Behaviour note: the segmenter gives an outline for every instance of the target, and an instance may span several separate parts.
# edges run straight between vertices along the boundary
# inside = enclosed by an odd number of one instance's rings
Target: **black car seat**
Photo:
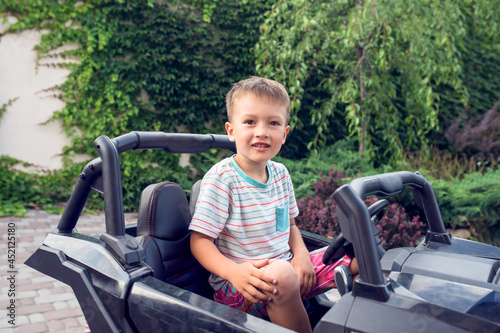
[[[154,271],[153,276],[166,282],[209,298],[213,299],[213,291],[208,282],[209,272],[204,269],[193,256],[190,250],[190,232],[188,228],[191,218],[188,202],[184,191],[178,184],[171,182],[162,182],[150,185],[143,190],[140,200],[138,213],[137,236],[143,236],[141,243],[145,251],[145,261]]]

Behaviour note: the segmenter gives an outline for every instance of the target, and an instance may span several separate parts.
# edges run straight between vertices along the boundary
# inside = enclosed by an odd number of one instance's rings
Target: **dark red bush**
[[[455,120],[445,132],[445,137],[456,151],[460,153],[465,153],[469,156],[473,156],[476,161],[483,161],[494,160],[500,153],[500,113],[499,111],[500,103],[499,99],[492,108],[484,114],[479,117],[472,117],[467,114],[468,108],[465,109],[462,115]]]
[[[376,226],[379,232],[378,236],[382,241],[382,246],[386,249],[409,246],[412,247],[418,245],[418,243],[425,234],[425,224],[420,220],[420,216],[416,215],[410,219],[407,215],[404,207],[400,207],[398,203],[392,203],[387,210],[385,215]],[[364,201],[368,206],[374,203],[379,199],[375,196],[374,196]]]
[[[332,199],[332,195],[341,183],[341,179],[346,178],[346,176],[343,172],[333,169],[329,172],[329,176],[313,184],[315,196],[313,197],[309,196],[297,201],[300,214],[296,219],[296,223],[300,229],[308,231],[333,238],[340,232],[340,228],[336,211],[337,203]],[[399,207],[398,203],[392,203],[389,207],[383,219],[378,223],[377,227],[380,233],[379,236],[382,241],[382,246],[386,249],[397,247],[411,246],[415,246],[420,239],[424,236],[425,224],[421,221],[419,216],[415,216],[410,219],[406,213],[404,207]],[[369,206],[379,199],[374,196],[364,201]]]

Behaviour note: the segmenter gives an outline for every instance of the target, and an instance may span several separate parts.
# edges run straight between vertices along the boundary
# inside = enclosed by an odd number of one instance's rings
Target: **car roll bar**
[[[355,255],[358,260],[359,271],[361,281],[356,283],[358,292],[364,294],[367,298],[388,299],[387,282],[382,273],[368,209],[362,200],[369,195],[389,196],[399,193],[405,186],[410,187],[417,203],[421,204],[429,227],[426,237],[426,243],[431,241],[449,245],[451,241],[451,235],[446,231],[432,186],[428,182],[420,173],[413,173],[406,171],[402,171],[372,176],[364,177],[356,179],[336,190],[333,196],[338,205],[337,212],[341,229],[346,239],[353,243]]]
[[[406,171],[399,172],[388,173],[375,176],[356,179],[350,182],[350,185],[361,199],[373,194],[383,196],[391,196],[400,192],[406,186],[411,188],[416,201],[424,211],[428,224],[430,230],[436,234],[447,234],[435,195],[431,185],[420,173],[413,173]]]
[[[236,153],[236,148],[235,143],[230,141],[227,135],[213,134],[199,134],[177,133],[151,132],[146,132],[134,131],[111,140],[119,154],[129,150],[162,149],[170,153],[201,153],[211,149],[221,149],[230,150]]]
[[[208,134],[195,134],[152,132],[142,132],[134,131],[112,139],[102,135],[94,141],[94,147],[100,156],[88,163],[83,169],[58,225],[58,232],[62,234],[71,233],[75,227],[93,186],[97,182],[102,182],[102,192],[104,197],[106,232],[101,235],[101,240],[110,247],[118,259],[131,266],[141,261],[143,254],[143,250],[134,238],[125,233],[125,222],[123,206],[123,200],[119,154],[130,150],[161,149],[170,153],[200,153],[212,149],[224,149],[236,152],[235,144],[229,140],[226,135]]]

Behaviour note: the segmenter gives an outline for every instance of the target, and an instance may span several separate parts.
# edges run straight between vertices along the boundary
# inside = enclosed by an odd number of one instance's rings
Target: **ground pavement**
[[[26,260],[42,243],[48,233],[55,230],[61,215],[51,214],[41,210],[29,210],[26,216],[22,218],[14,217],[0,217],[0,332],[4,333],[19,332],[27,332],[31,333],[42,332],[84,332],[84,317],[72,289],[68,286],[23,264]],[[104,231],[104,213],[94,215],[85,213],[80,219],[76,228],[81,232],[87,234],[98,234]],[[126,215],[127,222],[134,220],[134,215]],[[12,303],[16,308],[13,314]],[[15,249],[15,253],[11,250]]]

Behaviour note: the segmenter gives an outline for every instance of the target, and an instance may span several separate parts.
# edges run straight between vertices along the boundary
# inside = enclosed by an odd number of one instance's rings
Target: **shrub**
[[[340,232],[340,228],[336,211],[337,203],[333,200],[332,195],[341,184],[347,175],[341,171],[331,169],[328,177],[318,181],[313,184],[314,196],[307,196],[297,201],[298,207],[301,213],[296,219],[297,224],[300,229],[312,232],[333,238]],[[418,215],[410,218],[406,214],[405,209],[396,203],[392,203],[387,210],[386,214],[377,226],[380,233],[379,237],[382,241],[382,246],[386,249],[396,247],[411,246],[415,246],[424,234],[424,224]],[[374,196],[364,200],[368,206],[377,201],[378,197]]]
[[[26,207],[54,210],[55,205],[67,202],[78,179],[79,174],[87,162],[82,162],[57,171],[41,170],[40,174],[24,172],[18,169],[19,165],[25,168],[36,166],[2,155],[0,159],[0,216],[22,216],[26,214]],[[122,191],[125,211],[137,211],[141,191],[149,184],[165,180],[174,180],[187,190],[191,187],[192,181],[189,177],[189,170],[178,165],[173,154],[161,153],[155,154],[156,161],[162,168],[145,164],[141,158],[147,154],[154,154],[152,151],[133,151],[121,156],[121,162],[126,158],[129,163],[121,163]],[[85,207],[88,210],[104,210],[104,203],[102,195],[96,192],[92,191]]]
[[[278,156],[273,160],[285,164],[288,169],[294,185],[295,194],[297,198],[302,198],[308,195],[314,195],[313,184],[329,173],[333,164],[337,170],[341,170],[344,174],[342,178],[344,182],[359,174],[367,175],[377,173],[366,152],[360,152],[356,150],[356,142],[355,138],[348,138],[338,141],[333,145],[326,147],[317,154],[314,154],[306,158],[298,160],[288,159]]]
[[[448,227],[457,228],[469,228],[473,237],[479,241],[496,245],[500,245],[500,204],[498,192],[500,185],[500,169],[494,170],[490,168],[483,174],[478,172],[466,175],[462,180],[454,180],[450,182],[437,181],[433,182],[434,187],[442,213],[444,222]]]
[[[418,245],[418,243],[425,234],[425,224],[421,221],[418,215],[409,218],[404,207],[400,207],[398,203],[391,203],[385,215],[376,226],[379,232],[379,236],[382,242],[382,246],[386,249],[409,246],[412,247]],[[375,203],[378,199],[375,195],[365,201],[368,206]]]
[[[490,164],[496,165],[498,161],[496,158],[500,153],[500,114],[497,109],[500,105],[500,100],[488,111],[479,117],[471,117],[467,115],[467,108],[461,116],[454,120],[450,127],[446,130],[445,135],[451,146],[458,152],[464,153],[478,161]]]
[[[54,204],[68,199],[71,192],[72,187],[76,181],[76,176],[72,177],[72,173],[78,176],[78,170],[69,168],[63,170],[63,172],[57,173],[52,171],[42,170],[42,174],[32,174],[16,169],[16,167],[21,166],[25,168],[34,166],[28,163],[24,163],[16,159],[2,155],[0,158],[0,216],[5,216],[9,215],[18,216],[23,216],[26,212],[26,206],[31,207],[42,207],[49,204]]]
[[[307,196],[304,198],[297,201],[298,208],[301,213],[296,219],[299,228],[308,231],[333,238],[340,232],[340,228],[336,211],[337,204],[332,197],[333,192],[340,186],[337,181],[338,180],[331,176],[341,176],[340,179],[344,177],[341,172],[331,170],[329,174],[329,177],[318,181],[313,184],[315,196]]]
[[[448,181],[455,179],[461,179],[467,174],[478,172],[485,173],[487,166],[496,167],[498,163],[494,158],[489,158],[486,163],[479,160],[475,157],[469,157],[464,153],[455,153],[445,150],[441,150],[434,146],[430,151],[429,155],[422,154],[417,152],[407,152],[403,155],[403,159],[400,163],[400,168],[403,169],[420,171],[426,178],[431,177]]]

